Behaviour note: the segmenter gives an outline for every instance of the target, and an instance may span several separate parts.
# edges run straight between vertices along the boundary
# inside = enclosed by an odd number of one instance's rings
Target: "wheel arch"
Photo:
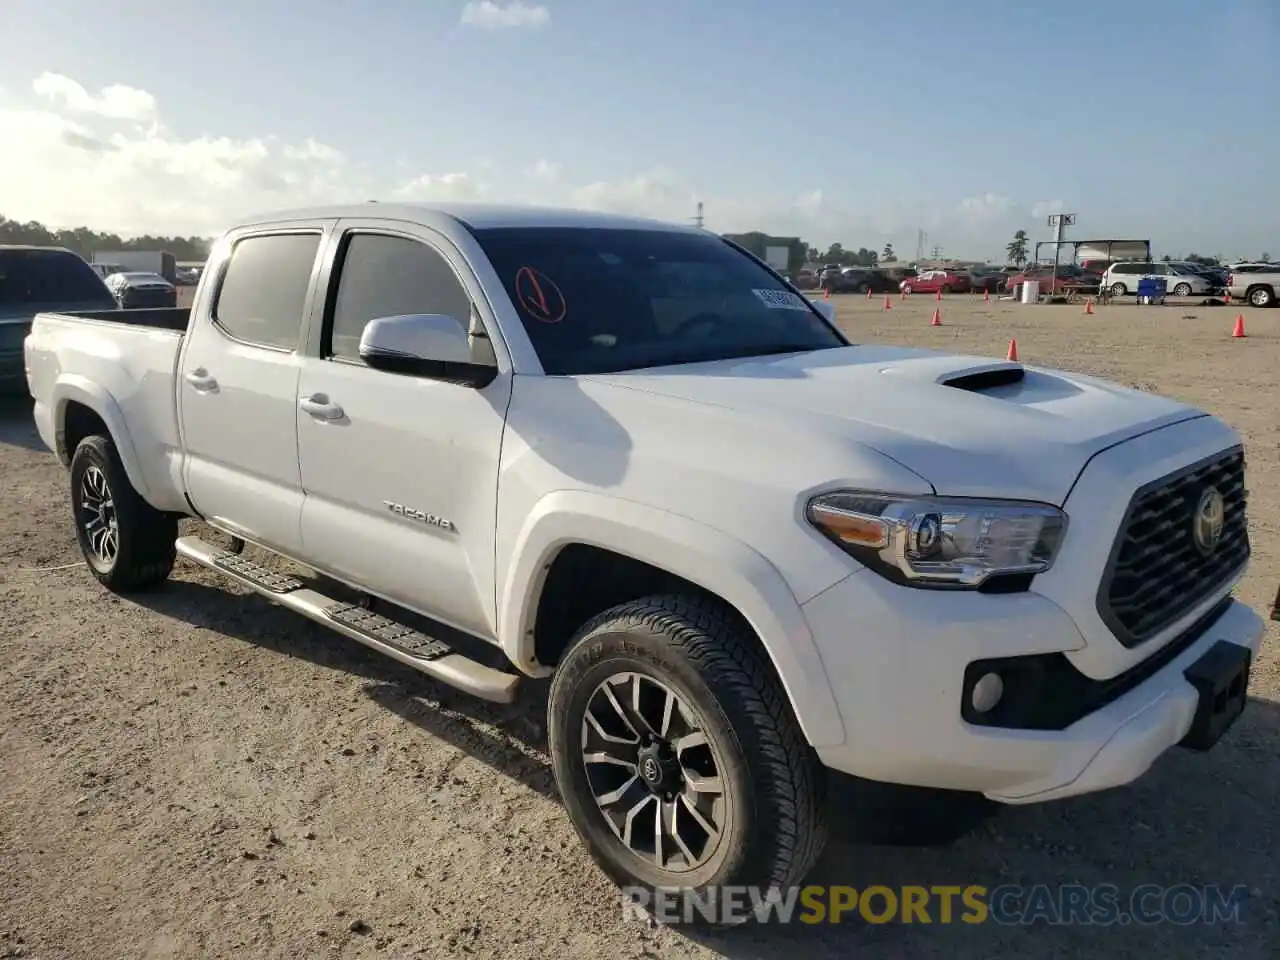
[[[122,411],[113,397],[101,386],[85,378],[74,375],[63,375],[55,385],[52,404],[54,415],[56,453],[65,466],[69,466],[76,447],[83,438],[101,430],[114,444],[129,481],[144,499],[150,499],[145,476]]]
[[[506,575],[501,580],[498,616],[500,644],[513,664],[528,675],[549,675],[553,665],[539,660],[537,625],[544,595],[557,564],[570,550],[598,550],[594,557],[617,557],[623,564],[639,564],[656,575],[655,583],[673,586],[684,583],[725,603],[749,626],[769,658],[809,742],[815,746],[844,742],[843,724],[823,664],[798,601],[778,570],[762,555],[736,538],[692,519],[640,504],[580,491],[558,491],[543,498],[529,514],[510,549]]]

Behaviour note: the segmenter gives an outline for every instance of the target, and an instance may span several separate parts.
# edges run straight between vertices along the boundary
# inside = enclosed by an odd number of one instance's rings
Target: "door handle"
[[[299,408],[314,418],[321,420],[335,420],[344,417],[344,412],[340,406],[330,401],[325,394],[314,394],[309,397],[299,399]]]
[[[216,379],[209,375],[207,371],[203,368],[198,368],[186,374],[185,378],[197,391],[204,392],[210,392],[216,390],[218,386]]]

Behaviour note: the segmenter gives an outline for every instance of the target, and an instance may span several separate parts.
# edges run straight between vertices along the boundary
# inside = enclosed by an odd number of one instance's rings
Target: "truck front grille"
[[[1102,619],[1126,648],[1145,642],[1213,594],[1249,559],[1250,551],[1246,515],[1245,463],[1242,449],[1236,448],[1162,478],[1140,489],[1132,499],[1099,590],[1097,608]],[[1223,527],[1217,547],[1205,555],[1193,540],[1193,523],[1202,495],[1212,487],[1222,495],[1225,507]]]

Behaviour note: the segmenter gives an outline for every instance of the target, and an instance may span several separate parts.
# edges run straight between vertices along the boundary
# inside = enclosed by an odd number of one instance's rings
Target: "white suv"
[[[1108,289],[1112,296],[1122,296],[1137,293],[1138,281],[1145,277],[1157,277],[1165,279],[1167,292],[1174,296],[1186,296],[1208,294],[1212,288],[1212,282],[1205,275],[1195,272],[1187,265],[1172,263],[1131,261],[1112,264],[1103,275],[1101,288]]]

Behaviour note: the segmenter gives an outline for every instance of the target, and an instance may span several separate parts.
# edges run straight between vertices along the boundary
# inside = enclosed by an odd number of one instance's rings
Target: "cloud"
[[[96,96],[90,93],[79,83],[65,76],[46,71],[33,82],[32,89],[37,95],[73,113],[94,115],[109,119],[146,123],[154,120],[156,115],[156,102],[154,97],[146,91],[121,84],[115,84],[102,88]]]
[[[1031,215],[1038,219],[1044,219],[1053,213],[1064,212],[1064,200],[1046,200],[1040,201],[1034,204],[1031,209]]]
[[[462,25],[485,29],[505,29],[538,27],[543,26],[550,22],[550,12],[545,6],[529,4],[516,0],[503,4],[487,0],[478,0],[478,2],[468,2],[462,9],[460,21]]]
[[[977,219],[990,219],[1002,217],[1012,209],[1014,204],[1010,198],[990,192],[980,196],[964,198],[960,204],[961,213],[968,218]]]
[[[92,94],[76,80],[46,72],[33,83],[34,101],[0,97],[0,143],[22,144],[22,151],[0,150],[0,214],[20,220],[38,220],[55,227],[87,226],[129,234],[148,232],[208,235],[222,231],[234,217],[268,210],[319,203],[369,199],[367,179],[336,149],[313,138],[291,143],[269,134],[241,139],[222,136],[180,137],[165,129],[155,98],[147,91],[114,83]]]
[[[464,171],[439,175],[422,174],[403,183],[393,191],[394,198],[410,202],[441,201],[471,201],[483,199],[488,193],[487,188]]]
[[[528,176],[534,179],[549,183],[554,182],[558,180],[562,169],[561,164],[544,159],[540,159],[526,171]]]
[[[591,180],[573,176],[571,167],[549,158],[489,163],[480,158],[463,166],[433,167],[430,157],[410,163],[393,157],[367,166],[314,136],[285,139],[265,129],[251,136],[183,135],[166,126],[163,105],[147,91],[115,83],[92,92],[71,78],[46,72],[25,92],[0,93],[0,143],[22,144],[22,150],[0,150],[0,214],[20,220],[39,220],[55,228],[85,226],[126,234],[217,235],[240,217],[277,209],[369,200],[484,201],[578,207],[689,224],[703,201],[707,228],[720,232],[759,230],[782,236],[798,236],[823,248],[833,241],[879,249],[888,240],[905,254],[915,248],[917,227],[928,231],[930,245],[941,244],[947,254],[979,255],[1000,249],[1016,227],[1026,227],[1030,202],[987,192],[964,198],[883,198],[872,204],[856,203],[837,191],[791,188],[783,183],[764,190],[726,188],[719,179],[699,180],[665,167],[602,173]],[[1061,209],[1061,201],[1037,203],[1036,210]]]

